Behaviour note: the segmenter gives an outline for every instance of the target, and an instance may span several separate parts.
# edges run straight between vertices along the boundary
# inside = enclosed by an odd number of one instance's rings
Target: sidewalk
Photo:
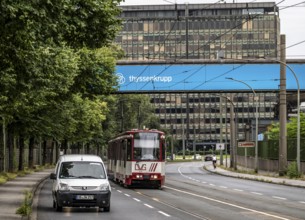
[[[16,210],[21,206],[23,202],[25,197],[24,193],[26,190],[32,192],[33,196],[34,196],[35,191],[40,183],[44,180],[49,177],[50,173],[55,169],[47,169],[45,170],[31,173],[26,175],[22,177],[18,177],[12,180],[0,185],[0,219],[13,220],[28,219],[16,213]]]
[[[258,174],[255,175],[243,173],[234,172],[218,167],[214,169],[213,165],[209,163],[204,166],[204,169],[211,172],[221,175],[226,176],[245,179],[258,181],[271,183],[278,184],[293,186],[298,187],[304,187],[305,189],[305,181],[301,180],[289,179],[290,178],[278,177],[268,176],[266,172],[258,171]]]

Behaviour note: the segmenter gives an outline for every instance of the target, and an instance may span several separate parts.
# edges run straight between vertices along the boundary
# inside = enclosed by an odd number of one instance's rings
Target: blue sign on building
[[[227,79],[225,78],[233,78],[244,82],[251,86],[254,90],[278,90],[280,83],[280,64],[162,64],[158,65],[117,65],[117,73],[119,84],[119,92],[138,92],[183,91],[225,91],[248,90],[249,88],[245,84]],[[305,64],[289,64],[298,78],[301,90],[305,90]],[[288,67],[285,74],[287,78],[286,85],[287,90],[296,90],[297,86],[296,79]]]

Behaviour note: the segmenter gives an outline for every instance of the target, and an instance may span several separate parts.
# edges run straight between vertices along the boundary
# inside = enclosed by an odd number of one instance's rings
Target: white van
[[[55,173],[51,173],[50,177],[53,181],[52,195],[53,197],[53,208],[61,212],[63,207],[97,207],[102,209],[106,212],[110,212],[111,185],[110,186],[104,164],[101,158],[95,155],[72,155],[61,155],[55,167]]]

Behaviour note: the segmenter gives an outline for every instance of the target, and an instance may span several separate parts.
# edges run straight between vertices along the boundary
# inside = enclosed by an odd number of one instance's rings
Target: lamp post
[[[251,89],[254,95],[254,97],[256,104],[255,122],[256,125],[254,126],[256,127],[255,130],[255,165],[254,169],[257,174],[258,170],[258,97],[256,93],[252,87],[250,85],[243,81],[234,79],[235,78],[225,78],[227,79],[238,82],[242,83]]]
[[[227,101],[229,101],[231,105],[230,112],[230,120],[231,132],[230,130],[231,136],[231,148],[230,155],[231,153],[230,160],[230,167],[232,167],[236,170],[237,170],[237,166],[236,161],[237,149],[233,146],[237,146],[238,130],[238,118],[236,109],[234,104],[232,100],[233,100],[232,95],[231,98],[227,97],[228,96],[217,95],[221,98],[219,99],[224,98],[226,99],[226,110],[227,108]],[[236,124],[232,123],[233,119],[233,114],[235,114],[235,123]],[[227,166],[227,147],[226,145],[226,168]],[[226,131],[226,144],[227,145],[227,130]],[[226,122],[226,126],[225,124],[226,130],[227,128],[227,120]],[[221,125],[222,123],[222,116],[221,117]],[[221,110],[220,111],[221,116],[222,114],[222,112]],[[221,163],[223,163],[222,159],[221,158]],[[220,103],[220,110],[221,109],[221,105]],[[220,139],[222,140],[222,136]],[[222,130],[222,125],[221,127]],[[235,137],[234,135],[235,132]]]
[[[237,146],[238,128],[238,122],[237,111],[234,104],[232,100],[233,99],[231,95],[231,98],[225,97],[230,103],[231,104],[230,113],[230,122],[231,144],[231,148],[230,155],[231,153],[230,162],[230,167],[233,167],[235,171],[236,170],[237,170],[236,158],[237,154]],[[235,124],[234,126],[233,118],[233,114],[235,110]],[[235,131],[235,136],[234,134]],[[235,126],[235,128],[233,127]]]

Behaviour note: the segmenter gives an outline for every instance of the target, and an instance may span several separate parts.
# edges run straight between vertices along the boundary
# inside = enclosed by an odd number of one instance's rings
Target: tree
[[[71,99],[79,104],[86,106],[99,106],[101,99],[100,95],[108,94],[115,89],[116,81],[113,73],[117,56],[121,53],[111,43],[120,27],[119,10],[118,5],[121,1],[103,0],[86,0],[66,1],[46,0],[36,1],[31,0],[27,1],[1,1],[0,6],[0,23],[1,27],[0,44],[0,112],[1,122],[5,122],[9,133],[8,139],[9,157],[13,156],[12,149],[12,137],[21,135],[25,137],[41,136],[46,137],[55,133],[59,137],[70,136],[77,133],[73,128],[66,134],[58,134],[58,128],[64,133],[68,125],[78,125],[77,119],[84,119],[84,115],[75,114],[75,111],[71,110],[69,117],[65,118],[69,123],[63,123],[67,110],[60,105],[76,107],[70,101]],[[96,121],[92,119],[85,122],[91,123]],[[101,115],[97,114],[95,119],[100,119]],[[100,127],[94,126],[90,128],[97,128],[100,132]],[[88,139],[93,135],[88,132]],[[57,115],[48,115],[51,113],[57,113]],[[76,98],[85,99],[80,101]]]
[[[298,118],[294,117],[287,123],[287,137],[290,138],[297,138],[297,119]],[[268,139],[274,140],[278,140],[279,138],[279,130],[280,128],[279,123],[273,123],[273,124],[269,126],[267,131],[266,133],[268,137]],[[300,137],[303,138],[301,137],[305,138],[305,114],[301,113],[300,116]]]
[[[123,95],[117,95],[109,96],[107,101],[108,105],[108,109],[107,120],[103,122],[103,144],[106,145],[108,140],[112,138],[117,134],[123,131],[136,128],[140,129],[144,127],[151,129],[160,129],[160,124],[159,119],[155,116],[154,111],[154,106],[150,103],[150,99],[148,95],[143,95],[125,94]]]

